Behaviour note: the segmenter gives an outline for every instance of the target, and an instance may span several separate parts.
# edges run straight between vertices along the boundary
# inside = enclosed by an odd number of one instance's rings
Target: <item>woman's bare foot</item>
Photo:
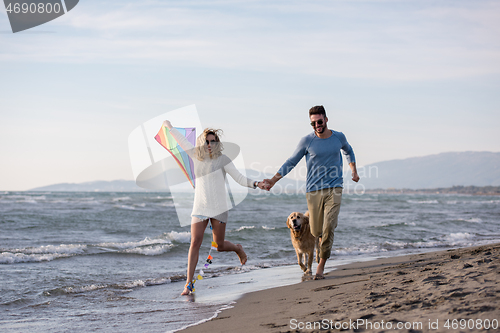
[[[182,293],[180,294],[183,295],[190,295],[193,290],[194,292],[194,283],[187,282],[189,283],[186,283],[185,287]]]
[[[247,256],[241,244],[237,244],[238,250],[236,252],[239,258],[241,265],[244,265],[247,261]]]

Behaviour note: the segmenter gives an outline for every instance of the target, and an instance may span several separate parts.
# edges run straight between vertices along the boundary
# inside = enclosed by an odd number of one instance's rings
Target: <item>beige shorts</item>
[[[316,237],[321,237],[321,241],[319,244],[319,257],[326,259],[330,258],[334,237],[334,231],[337,226],[343,189],[340,187],[334,187],[306,193],[306,197],[308,206],[309,214],[310,227],[312,235]]]

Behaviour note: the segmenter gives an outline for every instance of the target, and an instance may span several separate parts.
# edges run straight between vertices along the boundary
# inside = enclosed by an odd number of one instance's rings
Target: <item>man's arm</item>
[[[263,180],[268,191],[273,187],[275,183],[291,171],[298,163],[307,152],[307,147],[310,141],[307,137],[303,137],[300,141],[295,151],[289,159],[287,160],[273,177],[272,179],[265,179]]]
[[[358,182],[360,178],[357,172],[357,171],[354,152],[352,148],[348,142],[344,134],[340,132],[337,132],[339,138],[342,144],[342,148],[341,149],[351,169],[352,177],[353,182]]]

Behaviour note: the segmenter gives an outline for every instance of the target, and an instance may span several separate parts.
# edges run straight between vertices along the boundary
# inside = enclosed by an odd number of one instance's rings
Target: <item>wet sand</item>
[[[247,294],[240,298],[232,308],[223,311],[215,318],[205,323],[187,328],[181,332],[337,332],[478,332],[500,332],[500,243],[482,246],[389,258],[340,266],[327,274],[325,279],[316,281],[306,278],[303,283],[264,290]]]

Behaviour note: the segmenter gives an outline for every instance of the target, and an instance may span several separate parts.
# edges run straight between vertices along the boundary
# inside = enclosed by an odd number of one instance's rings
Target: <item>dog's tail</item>
[[[304,214],[304,216],[309,217],[309,211],[306,211]]]

